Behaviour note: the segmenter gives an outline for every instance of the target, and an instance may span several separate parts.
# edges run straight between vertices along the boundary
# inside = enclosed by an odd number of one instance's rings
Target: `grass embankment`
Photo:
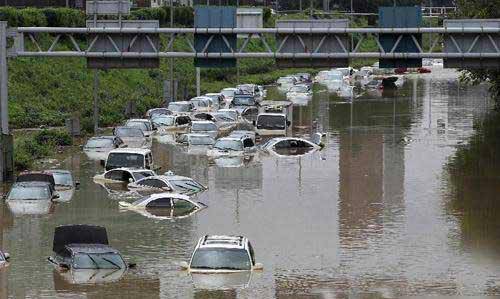
[[[59,152],[61,147],[72,145],[72,138],[67,132],[55,130],[40,130],[42,131],[30,132],[23,132],[23,134],[17,134],[14,143],[14,165],[16,170],[21,171],[31,168],[35,160],[54,156]]]

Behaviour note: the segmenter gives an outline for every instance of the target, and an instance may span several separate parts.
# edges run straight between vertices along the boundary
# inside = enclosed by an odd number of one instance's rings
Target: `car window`
[[[248,255],[247,251],[243,249],[223,248],[201,248],[196,250],[193,256],[191,263],[191,268],[214,269],[248,270],[252,269],[251,268],[251,262]]]
[[[106,167],[111,168],[127,167],[134,168],[143,168],[144,166],[144,161],[145,157],[141,154],[129,153],[110,153],[107,160],[106,165]]]
[[[164,188],[169,186],[164,182],[158,179],[146,179],[139,182],[138,181],[138,185],[154,188]]]
[[[254,145],[254,143],[252,139],[250,138],[245,138],[243,142],[244,147],[246,148],[253,147]]]
[[[46,200],[51,198],[51,192],[48,185],[46,186],[14,186],[11,190],[7,198],[9,200]]]
[[[153,200],[146,205],[146,208],[172,208],[172,199],[170,198],[159,198],[154,200]]]
[[[252,261],[252,264],[255,265],[255,256],[253,248],[250,242],[249,241],[248,246],[249,250]]]
[[[137,181],[147,177],[153,176],[155,175],[154,172],[150,171],[142,171],[140,172],[134,172],[133,175],[135,179],[135,181]]]
[[[78,253],[74,255],[73,264],[73,268],[78,269],[122,269],[126,267],[125,263],[120,255],[115,253],[105,253],[101,254],[91,253]]]
[[[112,170],[105,173],[104,177],[107,179],[118,181],[128,182],[131,177],[132,179],[132,175],[129,172],[121,170]]]
[[[176,217],[185,215],[190,213],[197,209],[197,208],[194,204],[189,201],[182,199],[173,199],[174,207],[173,216]]]
[[[54,172],[52,173],[55,181],[55,184],[61,186],[73,186],[73,179],[71,174],[70,173]]]
[[[94,139],[92,138],[88,140],[85,146],[85,148],[113,148],[114,146],[113,141],[112,139],[98,138]]]

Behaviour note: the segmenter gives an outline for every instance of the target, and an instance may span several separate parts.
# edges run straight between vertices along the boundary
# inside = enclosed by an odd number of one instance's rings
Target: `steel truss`
[[[500,58],[500,46],[498,42],[500,35],[500,28],[488,28],[484,27],[446,28],[442,27],[432,28],[244,28],[97,28],[66,28],[34,27],[11,28],[9,36],[14,36],[14,46],[9,52],[9,56],[28,57],[61,57],[114,58],[247,58],[329,59],[370,58],[388,59],[435,58]],[[121,34],[134,35],[127,48],[131,48],[138,37],[143,36],[148,40],[153,52],[132,52],[120,50],[113,37]],[[303,52],[283,53],[282,49],[288,38],[294,36],[302,43]],[[404,37],[410,37],[418,51],[412,53],[398,52],[397,48]],[[220,36],[229,51],[216,53],[207,51],[215,36]],[[381,34],[390,34],[397,37],[392,49],[386,51],[378,40]],[[194,34],[207,34],[212,35],[206,42],[202,50],[198,53],[194,46]],[[481,37],[489,40],[494,51],[486,52],[474,51],[475,45]],[[113,45],[114,51],[104,52],[97,51],[94,46],[99,39],[107,39]],[[323,42],[327,38],[335,40],[340,48],[339,52],[322,52]],[[313,48],[307,48],[301,37],[308,34],[321,37],[321,41]],[[246,34],[244,41],[233,48],[224,34]],[[265,47],[265,52],[249,52],[247,46],[252,39],[261,41]],[[378,52],[361,52],[362,45],[369,40],[376,40]],[[456,41],[456,36],[473,36],[473,43],[466,48]],[[447,38],[456,48],[446,52],[435,51]],[[176,49],[173,42],[178,39],[184,40],[189,47],[189,51]],[[51,41],[49,47],[43,47],[37,38],[41,34],[48,35]],[[430,45],[424,49],[419,41],[420,35],[430,35]],[[59,50],[58,47],[64,38],[70,41],[71,50]],[[346,36],[353,36],[356,42],[352,47],[342,39]],[[151,35],[160,36],[160,46],[156,47],[152,41]],[[26,50],[24,45],[31,43],[33,50]],[[278,42],[277,35],[284,37]]]

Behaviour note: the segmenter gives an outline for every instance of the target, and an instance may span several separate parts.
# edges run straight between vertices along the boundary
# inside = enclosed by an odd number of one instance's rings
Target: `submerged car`
[[[97,181],[113,183],[130,183],[135,182],[144,178],[155,176],[156,174],[154,171],[150,170],[130,168],[116,168],[107,171],[103,174],[101,174],[94,176],[94,181]]]
[[[59,195],[58,201],[63,202],[69,201],[72,197],[75,189],[79,188],[80,182],[74,180],[72,173],[68,170],[50,170],[49,172],[53,175],[55,182],[55,188]]]
[[[84,153],[92,160],[104,160],[109,152],[114,149],[122,147],[124,143],[119,136],[98,136],[96,137],[91,137],[86,143],[83,148]]]
[[[69,270],[72,271],[95,269],[109,269],[117,270],[126,269],[135,265],[131,264],[127,265],[119,251],[109,246],[107,232],[104,227],[89,225],[65,225],[56,227],[54,232],[53,247],[53,256],[49,257],[48,261],[54,265],[58,270],[65,271]]]
[[[211,150],[207,151],[207,155],[214,158],[219,157],[228,157],[243,156],[254,151],[255,145],[251,137],[247,136],[243,136],[239,137],[226,137],[218,139]]]
[[[129,184],[128,187],[131,190],[139,191],[164,192],[169,191],[189,195],[193,195],[200,192],[207,190],[208,188],[191,178],[177,175],[171,172],[168,172],[163,175],[153,176],[146,177]]]
[[[271,139],[261,146],[261,149],[267,152],[272,153],[278,156],[300,156],[322,149],[321,142],[322,135],[316,132],[313,137],[313,142],[305,139],[294,137],[280,137]]]
[[[126,121],[125,126],[125,127],[129,127],[138,128],[142,131],[145,137],[150,137],[153,133],[153,129],[151,123],[148,119],[131,119]]]
[[[234,96],[238,91],[238,89],[236,88],[226,88],[221,90],[221,93],[224,97],[226,104],[230,103],[232,100]]]
[[[263,270],[263,265],[255,262],[255,254],[251,244],[248,239],[242,236],[207,235],[199,239],[189,263],[185,262],[181,263],[181,267],[186,270],[193,273],[228,273],[246,271],[259,270]]]
[[[3,252],[1,249],[0,251],[0,267],[6,266],[7,265],[9,260],[10,260],[10,256],[9,253]]]
[[[151,121],[154,127],[158,132],[158,134],[162,134],[169,131],[183,131],[188,129],[191,124],[191,118],[186,115],[161,115],[153,117]]]
[[[288,92],[290,88],[294,86],[297,82],[296,78],[292,76],[287,76],[285,77],[281,77],[277,80],[278,90],[284,93]]]
[[[272,135],[277,136],[286,136],[289,126],[290,128],[291,123],[286,114],[280,113],[260,113],[257,117],[255,124],[256,128],[256,133],[261,136],[268,136]]]
[[[178,137],[176,141],[182,145],[187,145],[187,154],[200,155],[205,155],[207,151],[215,144],[215,139],[208,135],[200,134],[195,134],[189,133],[191,134],[183,134]]]
[[[13,184],[5,199],[7,205],[13,214],[18,215],[41,215],[50,213],[53,208],[53,201],[59,198],[59,196],[49,182],[35,181],[26,181],[24,182],[17,182]]]
[[[288,100],[292,102],[297,105],[307,105],[307,104],[312,98],[313,94],[309,86],[304,84],[299,84],[290,88],[286,95]]]
[[[146,118],[151,119],[159,115],[170,115],[174,114],[167,108],[152,108],[154,109],[149,109],[146,113]]]
[[[123,148],[110,151],[108,155],[104,165],[106,170],[110,170],[116,168],[129,168],[146,169],[155,170],[156,168],[153,159],[152,151],[148,149],[130,148]]]
[[[119,202],[120,209],[125,209],[139,213],[149,218],[160,219],[176,219],[185,218],[190,216],[207,207],[202,203],[192,201],[188,196],[182,194],[172,193],[160,193],[158,194],[153,194],[140,199],[132,203],[125,202],[123,201]]]
[[[219,106],[218,101],[216,103],[211,97],[203,96],[199,96],[201,97],[196,97],[189,100],[194,105],[194,109],[193,110],[197,112],[210,112],[215,111],[217,110]]]
[[[193,103],[188,101],[179,101],[177,102],[173,102],[169,103],[168,108],[171,111],[175,114],[191,114],[194,110],[195,107]]]
[[[193,121],[191,127],[190,131],[191,133],[207,135],[215,139],[219,136],[219,129],[217,125],[212,121]]]
[[[142,130],[138,128],[132,127],[117,127],[113,129],[113,135],[120,137],[120,138],[127,147],[132,148],[151,148],[151,142],[145,136]]]

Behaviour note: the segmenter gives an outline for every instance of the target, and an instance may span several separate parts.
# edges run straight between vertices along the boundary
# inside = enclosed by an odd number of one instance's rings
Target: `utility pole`
[[[0,116],[1,134],[9,134],[8,106],[8,77],[7,54],[7,22],[3,20],[0,24]]]
[[[174,85],[174,73],[173,75],[174,70],[173,69],[174,59],[172,56],[170,59],[169,71],[170,75],[170,97],[169,101],[175,101],[174,96],[175,91],[174,90],[175,86]],[[173,28],[174,26],[174,14],[173,10],[174,10],[173,4],[173,0],[170,0],[170,27]],[[173,39],[173,35],[172,33],[172,37]],[[172,43],[172,47],[173,49],[173,45]]]
[[[93,88],[93,101],[94,99],[93,106],[93,112],[94,130],[94,134],[97,135],[98,134],[99,122],[99,105],[98,107],[99,101],[98,96],[99,84],[98,69],[94,69]]]

